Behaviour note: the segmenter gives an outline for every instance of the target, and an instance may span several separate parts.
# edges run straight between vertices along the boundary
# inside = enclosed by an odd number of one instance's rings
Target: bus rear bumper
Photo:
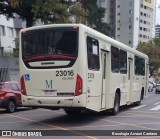
[[[28,96],[22,95],[22,104],[23,106],[36,107],[40,107],[38,108],[45,107],[53,107],[57,108],[72,107],[86,107],[86,94],[83,94],[79,96],[69,97],[42,97],[32,96]]]

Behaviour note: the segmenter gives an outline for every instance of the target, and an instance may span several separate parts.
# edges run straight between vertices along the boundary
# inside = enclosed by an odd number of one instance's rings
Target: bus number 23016
[[[69,71],[65,70],[59,70],[61,71],[56,71],[56,76],[74,76],[74,71],[72,70],[67,70]]]

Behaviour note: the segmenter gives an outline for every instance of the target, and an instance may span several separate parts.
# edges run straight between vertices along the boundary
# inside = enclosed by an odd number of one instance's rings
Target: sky
[[[160,8],[158,8],[160,5],[160,0],[157,0],[157,5],[156,18],[156,24],[159,24],[160,26]]]

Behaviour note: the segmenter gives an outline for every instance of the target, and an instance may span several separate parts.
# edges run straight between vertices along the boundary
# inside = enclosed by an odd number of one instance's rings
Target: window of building
[[[117,20],[117,23],[120,23],[120,20]]]
[[[0,26],[0,36],[5,36],[6,35],[5,26],[1,25]]]
[[[132,22],[132,18],[129,18],[129,22]]]
[[[88,64],[88,68],[91,70],[99,70],[100,69],[99,58],[99,44],[98,40],[95,39],[90,37],[87,37],[87,50]]]
[[[145,0],[146,2],[151,3],[151,0]]]
[[[9,27],[7,27],[8,31],[8,36],[10,37],[14,37],[13,30],[13,28]]]
[[[120,35],[117,35],[117,38],[120,38]]]
[[[120,28],[117,28],[117,30],[120,30]]]
[[[116,14],[119,16],[120,16],[120,13]]]
[[[129,10],[129,14],[132,14],[132,10]]]
[[[132,41],[130,39],[129,44],[132,44]]]
[[[140,30],[142,30],[142,27],[140,27]]]
[[[141,12],[140,15],[143,15],[143,12]]]
[[[20,29],[16,29],[15,32],[16,30],[16,36],[18,39],[19,35]]]
[[[132,2],[129,2],[129,6],[132,6]]]
[[[132,29],[132,25],[129,25],[129,29]]]
[[[147,31],[147,28],[143,28],[144,31]]]
[[[117,5],[117,8],[120,8],[120,5]]]
[[[130,31],[129,36],[130,37],[132,37],[132,33]]]
[[[104,3],[106,1],[104,0],[99,0],[100,3]]]

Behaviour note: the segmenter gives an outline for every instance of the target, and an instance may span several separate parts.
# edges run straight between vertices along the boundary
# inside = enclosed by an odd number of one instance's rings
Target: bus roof
[[[87,32],[94,34],[94,33],[98,35],[94,35],[95,37],[100,38],[104,40],[112,45],[117,46],[133,53],[145,58],[146,59],[148,59],[148,56],[141,52],[132,48],[131,47],[124,44],[118,41],[103,34],[89,27],[82,24],[51,24],[47,25],[44,25],[31,27],[27,28],[21,29],[21,32],[25,32],[30,30],[34,30],[43,29],[41,28],[45,29],[53,27],[72,27],[77,26],[84,29]]]

